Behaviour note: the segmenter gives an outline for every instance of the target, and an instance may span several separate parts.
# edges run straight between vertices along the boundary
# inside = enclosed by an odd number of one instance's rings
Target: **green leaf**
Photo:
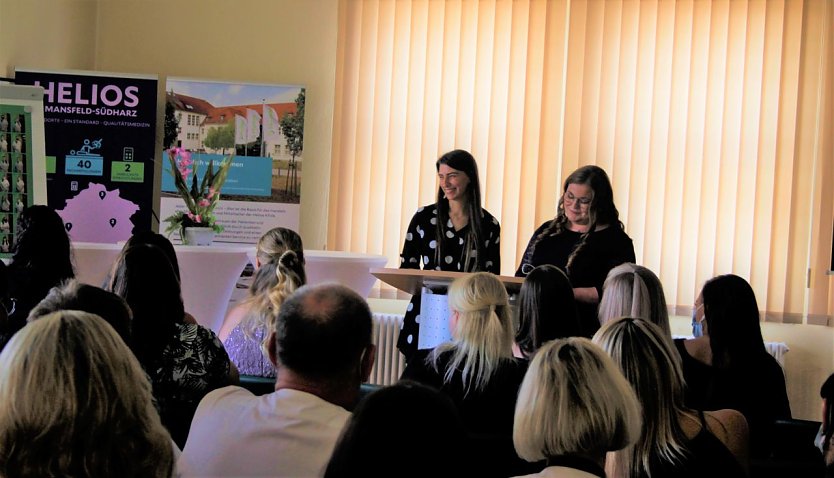
[[[213,170],[213,160],[211,160],[208,166],[207,171],[203,178],[200,188],[200,197],[204,197],[208,191],[207,189],[211,183],[211,179],[214,175]]]

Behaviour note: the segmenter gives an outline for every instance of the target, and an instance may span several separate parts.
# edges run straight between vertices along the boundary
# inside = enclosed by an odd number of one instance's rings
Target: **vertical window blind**
[[[445,152],[459,147],[471,151],[479,163],[485,207],[502,222],[502,274],[512,274],[535,227],[553,217],[564,178],[580,165],[597,164],[609,172],[621,218],[634,242],[638,262],[658,273],[675,313],[687,315],[702,282],[723,272],[738,274],[751,282],[766,320],[817,323],[834,322],[834,278],[827,275],[834,213],[834,4],[826,0],[652,1],[580,0],[341,0],[340,5],[328,233],[329,249],[385,254],[395,268],[408,221],[419,206],[433,202],[437,190],[434,161]]]

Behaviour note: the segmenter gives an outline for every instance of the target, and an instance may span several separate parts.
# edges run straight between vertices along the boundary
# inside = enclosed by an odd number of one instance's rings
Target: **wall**
[[[95,63],[96,43],[96,31],[98,2],[91,0],[0,0],[0,76],[14,77],[14,67],[22,67],[40,69],[92,69]]]
[[[305,85],[307,89],[304,164],[302,184],[300,233],[309,249],[325,249],[334,93],[336,41],[338,4],[336,0],[252,0],[237,2],[210,0],[155,0],[137,1],[117,0],[85,1],[0,0],[0,62],[11,77],[14,65],[51,69],[78,69],[158,75],[163,86],[167,76],[260,83]],[[157,150],[161,150],[162,123],[159,127]],[[158,161],[155,175],[158,185],[162,163]],[[158,97],[160,112],[163,106],[164,86]]]

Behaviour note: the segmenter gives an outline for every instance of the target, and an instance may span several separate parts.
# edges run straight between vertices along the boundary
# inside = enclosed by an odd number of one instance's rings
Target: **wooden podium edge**
[[[427,281],[438,283],[450,283],[456,279],[471,274],[471,273],[414,269],[384,268],[372,268],[368,270],[372,275],[381,281],[399,290],[412,295],[419,293],[424,283]],[[509,294],[517,294],[525,280],[522,278],[511,276],[502,276],[498,275],[497,278],[502,281]]]

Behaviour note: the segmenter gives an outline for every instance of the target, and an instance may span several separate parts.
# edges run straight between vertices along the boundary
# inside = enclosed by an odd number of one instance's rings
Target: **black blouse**
[[[459,230],[455,229],[450,219],[447,222],[441,244],[442,257],[437,262],[435,227],[437,219],[436,205],[432,204],[418,209],[408,227],[401,255],[401,268],[465,272],[464,267],[466,237],[471,227],[467,225]],[[486,256],[483,262],[483,270],[497,274],[500,272],[500,226],[497,220],[486,210],[482,208],[481,237]]]
[[[564,229],[560,234],[545,236],[535,247],[534,253],[530,253],[536,238],[551,222],[547,221],[534,232],[515,275],[522,278],[535,267],[545,264],[557,266],[567,273],[573,287],[577,288],[592,287],[596,288],[601,298],[603,284],[610,270],[624,262],[635,262],[635,254],[631,238],[617,225],[612,225],[604,229],[596,231],[588,235],[585,247],[575,258],[570,271],[565,270],[569,256],[581,241],[582,233]],[[591,336],[599,327],[597,312],[597,304],[577,303],[584,335]]]
[[[691,356],[686,350],[683,339],[676,339],[674,343],[682,359],[682,369],[686,385],[685,400],[688,407],[699,410],[733,409],[742,413],[747,420],[750,432],[750,453],[753,458],[765,457],[770,453],[769,446],[772,441],[773,421],[777,419],[791,419],[791,413],[783,370],[774,357],[765,352],[751,361],[751,365],[743,370],[726,370],[703,363]]]
[[[465,264],[467,237],[470,230],[469,224],[456,231],[450,219],[446,222],[441,243],[442,256],[439,261],[436,252],[437,244],[435,230],[437,215],[436,205],[432,204],[418,209],[408,227],[402,251],[400,268],[462,272],[473,272],[464,270]],[[481,236],[485,257],[477,262],[482,265],[480,270],[496,274],[500,274],[500,224],[487,210],[482,209]],[[420,293],[413,295],[404,316],[403,324],[397,343],[398,348],[409,361],[418,348],[420,303],[421,299]],[[473,250],[470,256],[478,253]]]

